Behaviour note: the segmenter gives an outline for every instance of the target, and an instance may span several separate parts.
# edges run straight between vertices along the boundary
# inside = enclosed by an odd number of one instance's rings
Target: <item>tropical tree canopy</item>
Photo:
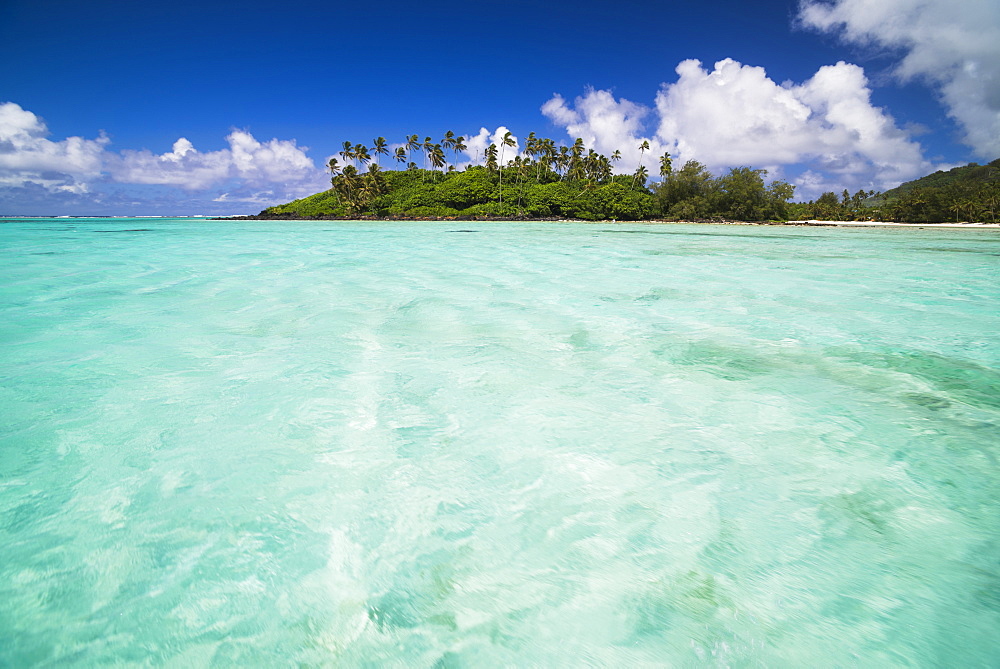
[[[765,183],[766,171],[749,167],[733,168],[718,178],[697,161],[688,161],[680,170],[674,170],[669,152],[659,157],[658,182],[647,188],[651,170],[642,161],[650,146],[647,139],[638,144],[640,162],[632,175],[615,175],[613,166],[622,160],[621,149],[604,156],[579,138],[566,146],[529,132],[520,153],[511,131],[485,149],[483,165],[467,165],[459,170],[461,155],[468,149],[465,138],[448,129],[438,143],[429,136],[407,135],[403,144],[390,148],[384,137],[375,137],[371,146],[345,141],[339,154],[345,164],[330,157],[331,190],[265,210],[264,214],[315,216],[493,217],[498,218],[539,217],[633,220],[656,217],[680,220],[718,218],[753,220],[782,219],[802,205],[788,205],[795,188],[782,180]],[[860,211],[871,194],[863,191],[853,196],[823,196],[815,205],[838,213]],[[405,170],[386,170],[379,165],[380,156],[392,156]],[[958,199],[950,207],[953,214],[962,214],[971,207]],[[422,152],[423,170],[413,159],[413,152]]]

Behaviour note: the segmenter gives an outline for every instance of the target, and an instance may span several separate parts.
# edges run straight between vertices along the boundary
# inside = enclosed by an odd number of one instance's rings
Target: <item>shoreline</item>
[[[480,222],[546,222],[600,224],[683,224],[761,226],[834,227],[890,227],[913,228],[992,229],[1000,228],[1000,223],[947,222],[940,223],[909,223],[882,221],[843,221],[819,220],[761,221],[713,220],[706,219],[684,220],[650,219],[631,221],[570,219],[555,217],[523,218],[514,219],[504,218],[423,217],[363,217],[353,218],[326,216],[317,216],[309,217],[285,215],[256,215],[221,217],[207,217],[206,220],[221,221],[277,220],[296,221],[352,221],[375,222],[407,221]]]
[[[838,227],[923,227],[946,228],[1000,228],[1000,223],[951,222],[935,223],[908,223],[881,221],[820,221],[811,220],[807,221],[798,221],[794,222],[790,221],[787,223],[801,223],[807,225],[830,225]]]

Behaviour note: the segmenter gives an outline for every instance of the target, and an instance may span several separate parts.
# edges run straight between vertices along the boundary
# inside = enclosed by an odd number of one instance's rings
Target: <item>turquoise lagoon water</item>
[[[0,666],[234,666],[998,666],[1000,657],[1000,232],[987,230],[761,228],[675,225],[273,222],[106,220],[3,220],[0,239]]]

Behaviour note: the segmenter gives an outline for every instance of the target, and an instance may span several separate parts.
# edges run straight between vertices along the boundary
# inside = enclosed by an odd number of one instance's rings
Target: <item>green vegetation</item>
[[[957,221],[997,223],[1000,207],[1000,158],[986,165],[974,163],[945,172],[941,171],[907,183],[881,194],[860,190],[852,196],[845,190],[839,198],[832,192],[824,193],[814,201],[791,205],[790,212],[793,218],[829,220],[864,220],[868,219],[918,223],[933,223]]]
[[[653,186],[660,215],[670,219],[682,220],[713,219],[718,218],[749,221],[766,220],[788,221],[788,200],[793,196],[794,186],[778,179],[766,187],[763,179],[767,174],[766,170],[741,167],[731,169],[726,175],[715,177],[701,164],[696,161],[688,161],[680,170],[671,171],[668,164],[661,172],[662,181]]]
[[[476,165],[460,171],[455,168],[459,153],[465,150],[464,138],[449,131],[439,143],[412,135],[391,154],[384,137],[375,138],[371,147],[344,141],[340,154],[343,164],[336,158],[330,159],[331,190],[263,210],[261,216],[302,217],[455,218],[574,218],[588,220],[641,220],[660,217],[699,219],[786,220],[794,186],[781,181],[765,186],[766,171],[740,166],[717,178],[693,160],[674,172],[669,154],[659,157],[661,181],[647,187],[649,172],[642,159],[650,146],[645,141],[639,146],[640,164],[633,174],[613,174],[612,164],[622,158],[618,149],[609,158],[585,146],[581,138],[569,146],[559,146],[552,140],[529,134],[522,154],[507,160],[508,149],[517,146],[508,132],[498,146],[492,143],[484,153],[485,165]],[[378,155],[391,156],[406,169],[386,170],[379,165]],[[412,158],[420,157],[423,169]],[[448,164],[449,150],[455,160]]]
[[[966,221],[997,223],[1000,210],[1000,158],[985,165],[974,163],[945,172],[939,171],[920,179],[903,184],[875,199],[873,206],[881,211],[886,218],[897,221],[924,222]]]
[[[383,136],[373,140],[371,147],[344,141],[340,157],[330,159],[331,190],[263,210],[260,216],[297,218],[332,217],[506,219],[531,218],[572,218],[588,220],[642,220],[646,219],[775,221],[815,219],[826,220],[886,220],[918,223],[956,221],[997,222],[1000,197],[1000,159],[983,166],[974,163],[912,181],[882,194],[871,191],[824,193],[813,202],[790,203],[795,187],[781,179],[765,185],[766,170],[737,166],[718,178],[695,160],[674,171],[669,153],[659,157],[659,182],[647,185],[649,171],[643,162],[650,144],[641,142],[639,166],[633,174],[613,174],[612,165],[623,158],[619,149],[609,157],[587,148],[579,137],[569,147],[529,133],[522,154],[506,159],[516,144],[509,131],[498,144],[490,144],[482,157],[485,164],[456,170],[460,154],[467,149],[464,138],[448,131],[440,142],[410,134],[393,152]],[[380,166],[379,156],[390,157],[405,169],[389,170]]]
[[[790,216],[796,220],[805,220],[809,219],[833,221],[854,221],[876,219],[882,215],[880,210],[874,208],[870,205],[879,194],[875,191],[858,190],[853,196],[845,189],[840,197],[832,192],[826,192],[814,201],[793,204],[789,206]]]

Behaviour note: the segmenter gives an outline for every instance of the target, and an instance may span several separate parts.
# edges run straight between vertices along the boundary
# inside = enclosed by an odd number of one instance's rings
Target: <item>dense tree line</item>
[[[660,181],[648,186],[650,174],[645,162],[649,144],[644,140],[638,147],[641,161],[633,174],[614,174],[613,166],[622,158],[620,149],[607,156],[587,147],[579,137],[570,145],[557,145],[553,140],[528,134],[523,152],[515,153],[516,143],[508,131],[499,143],[489,144],[482,157],[483,164],[456,170],[460,154],[468,149],[464,138],[449,131],[439,142],[413,135],[393,151],[383,137],[374,139],[371,146],[344,142],[339,158],[330,159],[331,190],[262,211],[264,215],[359,217],[561,218],[639,220],[660,217],[683,219],[727,218],[749,220],[786,219],[793,186],[782,181],[764,184],[765,170],[738,167],[717,178],[698,162],[690,161],[675,171],[669,153],[657,158]],[[380,155],[397,161],[403,169],[387,170],[380,165]]]
[[[872,207],[888,220],[915,222],[936,222],[959,221],[995,223],[1000,221],[1000,158],[986,165],[974,163],[945,172],[941,171],[906,184],[886,193],[872,202]]]
[[[806,220],[810,219],[836,221],[853,221],[873,219],[880,213],[872,205],[873,199],[879,195],[876,191],[859,190],[852,195],[845,189],[839,198],[834,192],[826,192],[814,201],[803,203],[797,203],[790,205],[789,210],[791,217],[797,220]]]
[[[790,212],[794,218],[829,220],[882,220],[917,223],[962,222],[978,222],[995,223],[1000,221],[1000,158],[986,165],[974,163],[947,171],[940,171],[902,185],[884,193],[868,192],[861,190],[852,195],[845,190],[839,198],[834,192],[824,193],[814,201],[791,205]]]
[[[778,179],[767,186],[764,181],[766,170],[747,167],[732,168],[726,175],[714,177],[705,166],[696,161],[689,161],[679,170],[669,172],[653,189],[655,195],[658,215],[666,218],[680,220],[714,219],[719,218],[749,221],[766,220],[788,220],[788,201],[793,196],[794,186]]]
[[[855,220],[879,219],[906,222],[935,222],[956,221],[997,222],[1000,202],[1000,159],[983,166],[975,163],[915,180],[883,194],[870,191],[824,193],[814,201],[790,204],[795,187],[781,179],[765,184],[766,170],[738,166],[717,177],[698,161],[689,161],[675,171],[669,153],[648,161],[649,142],[639,144],[640,162],[633,174],[614,174],[614,165],[623,158],[619,149],[606,156],[586,146],[581,138],[566,146],[530,132],[520,153],[510,132],[473,159],[476,164],[457,170],[461,154],[469,152],[464,138],[448,131],[440,141],[412,134],[393,150],[382,136],[369,145],[344,142],[339,158],[330,158],[331,190],[262,211],[261,215],[403,218],[561,218],[637,220],[656,218],[679,220],[787,220],[792,219]],[[650,172],[645,162],[658,163],[659,181],[649,184]],[[395,160],[401,169],[385,169],[379,159]]]

